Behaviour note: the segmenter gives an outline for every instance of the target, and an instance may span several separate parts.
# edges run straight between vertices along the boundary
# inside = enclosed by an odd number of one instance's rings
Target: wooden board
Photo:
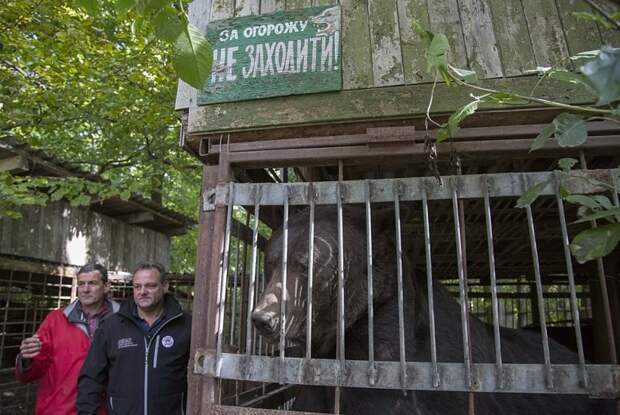
[[[412,22],[416,21],[425,28],[430,28],[429,18],[426,0],[397,0],[402,57],[405,80],[407,84],[432,81],[435,76],[427,71],[427,64],[425,56],[426,48],[424,41],[417,35]]]
[[[523,6],[530,34],[530,36],[537,65],[546,67],[557,65],[564,61],[564,67],[568,64],[566,60],[569,55],[564,34],[556,5],[555,0],[523,0]]]
[[[459,2],[460,8],[460,13],[468,60],[471,69],[475,70],[481,78],[497,78],[503,75],[501,63],[491,15],[490,5],[488,0],[462,0]]]
[[[169,264],[170,246],[169,237],[152,230],[130,225],[83,208],[74,208],[62,200],[43,207],[22,207],[22,219],[14,220],[4,218],[0,220],[0,255],[8,255],[79,266],[88,261],[98,261],[115,271],[128,272],[140,261],[158,261],[166,266]]]
[[[211,0],[195,0],[189,4],[189,19],[190,23],[197,27],[202,33],[206,33],[206,28],[210,20],[211,8]],[[191,105],[196,105],[197,90],[183,81],[179,80],[175,105],[175,110],[179,111],[188,109]]]
[[[342,0],[341,7],[343,18],[342,26],[343,38],[343,43],[348,47],[343,47],[342,52],[343,78],[343,89],[350,89],[367,88],[373,86],[373,74],[372,55],[368,46],[370,43],[370,36],[368,28],[368,0]]]
[[[298,10],[277,12],[258,16],[246,16],[214,21],[208,26],[207,37],[214,50],[214,63],[211,75],[204,90],[197,96],[200,105],[280,96],[340,90],[342,86],[340,11],[339,5]]]
[[[564,0],[557,3],[570,55],[573,56],[580,52],[599,49],[602,43],[599,31],[596,23],[578,18],[572,14],[578,12],[594,13],[591,7],[583,0]]]
[[[285,9],[285,0],[261,0],[260,5],[260,14],[271,13],[276,11],[280,11]]]
[[[440,32],[446,35],[450,43],[449,60],[453,65],[462,68],[468,67],[467,55],[466,51],[465,42],[463,35],[459,13],[459,6],[457,0],[442,0],[438,2],[432,2],[432,6],[428,8],[430,25],[430,30],[434,32]]]
[[[280,127],[295,125],[333,124],[355,121],[387,119],[420,116],[426,112],[432,84],[418,84],[416,85],[360,90],[342,91],[338,93],[315,94],[292,97],[282,97],[271,99],[268,106],[263,101],[257,100],[240,103],[228,103],[207,107],[200,107],[190,113],[188,124],[188,133],[210,133]],[[449,88],[442,84],[438,84],[435,93],[433,111],[438,114],[450,113],[471,100],[470,90],[463,88]],[[568,97],[571,102],[576,104],[589,102],[592,98],[584,93],[581,89],[570,84],[555,82],[545,82],[536,89],[541,96],[545,96],[549,99],[564,99]],[[499,79],[483,81],[479,84],[495,89],[506,89],[513,92],[528,94],[539,79],[531,76],[511,79]],[[494,108],[507,108],[500,105]]]
[[[536,63],[529,36],[527,23],[521,2],[517,1],[495,0],[489,0],[495,33],[500,53],[504,76],[515,76],[523,74],[525,71],[535,69]]]
[[[404,77],[399,29],[398,14],[395,0],[368,0],[369,10],[370,34],[370,46],[372,55],[374,86],[387,86],[404,84]]]

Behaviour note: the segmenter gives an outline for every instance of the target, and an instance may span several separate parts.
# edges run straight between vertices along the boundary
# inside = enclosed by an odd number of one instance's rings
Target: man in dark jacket
[[[35,334],[22,341],[16,363],[16,376],[20,381],[27,382],[38,381],[35,415],[76,415],[75,404],[79,371],[87,355],[93,335],[103,318],[119,309],[119,304],[107,299],[110,287],[106,268],[98,264],[86,264],[77,271],[77,293],[78,299],[65,307],[53,311],[49,313]],[[105,414],[104,408],[100,408],[100,415]]]
[[[77,406],[79,415],[94,415],[101,402],[102,392],[106,389],[108,410],[111,415],[165,415],[184,414],[187,387],[186,378],[190,344],[191,317],[183,312],[178,302],[167,292],[168,288],[163,267],[159,264],[147,263],[140,265],[133,275],[133,300],[124,303],[118,313],[105,320],[96,333],[92,346],[79,376]]]

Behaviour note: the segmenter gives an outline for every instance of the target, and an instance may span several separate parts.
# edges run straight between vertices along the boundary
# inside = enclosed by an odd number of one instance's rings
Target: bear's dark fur
[[[336,349],[338,265],[337,213],[334,207],[317,207],[315,224],[312,357],[334,358]],[[393,211],[375,215],[373,222],[374,360],[383,361],[399,361],[397,281]],[[345,210],[344,233],[346,360],[368,360],[367,274],[365,212],[349,207]],[[467,414],[468,393],[424,391],[409,391],[355,388],[343,388],[341,396],[342,413],[378,415],[387,414]],[[533,394],[479,393],[474,396],[477,415],[515,414],[579,415],[607,413],[606,404],[580,396]],[[286,338],[301,345],[305,344],[306,296],[308,253],[308,209],[292,214],[289,221],[287,290],[288,300]],[[426,275],[414,275],[412,265],[406,262],[404,276],[404,299],[406,354],[407,361],[431,361]],[[281,296],[282,229],[273,233],[266,256],[267,286],[253,313],[253,320],[260,333],[270,341],[278,341],[280,300]],[[433,287],[435,310],[438,362],[463,362],[463,353],[460,306],[440,283],[435,282]],[[539,335],[525,330],[501,329],[502,355],[504,363],[543,363],[542,341]],[[473,363],[495,363],[493,328],[470,315],[470,328]],[[332,388],[300,386],[293,409],[318,412],[331,412],[334,402]],[[576,363],[576,354],[550,339],[552,363]]]

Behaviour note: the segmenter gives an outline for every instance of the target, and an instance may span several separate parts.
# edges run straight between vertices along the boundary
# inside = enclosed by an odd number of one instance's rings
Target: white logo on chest
[[[174,344],[174,340],[172,336],[166,336],[162,338],[161,343],[163,347],[168,348],[172,347]]]

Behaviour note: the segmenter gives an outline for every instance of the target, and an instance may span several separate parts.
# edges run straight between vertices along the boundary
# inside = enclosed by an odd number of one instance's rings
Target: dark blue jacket
[[[187,367],[190,347],[191,317],[183,312],[177,301],[167,293],[164,298],[164,309],[163,320],[146,335],[135,313],[135,304],[131,301],[125,302],[117,313],[104,320],[96,332],[90,351],[79,376],[77,406],[79,415],[94,415],[100,403],[102,392],[106,389],[108,411],[110,415],[172,415],[185,413],[187,382]]]

